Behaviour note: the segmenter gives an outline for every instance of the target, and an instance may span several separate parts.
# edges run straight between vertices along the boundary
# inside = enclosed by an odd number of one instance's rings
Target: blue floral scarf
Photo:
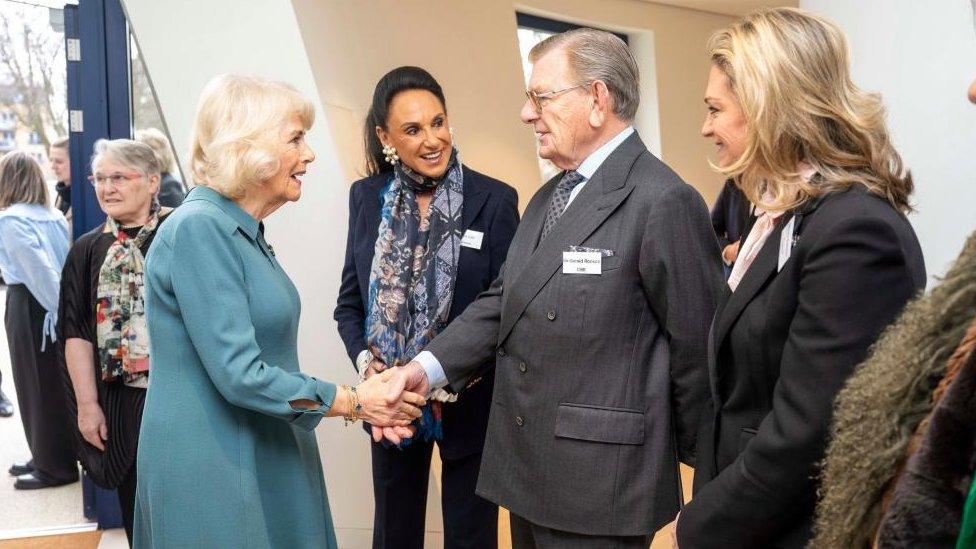
[[[445,174],[439,181],[425,178],[399,163],[395,166],[392,181],[384,192],[381,217],[369,281],[369,309],[366,320],[366,342],[373,354],[393,368],[409,363],[446,326],[452,304],[462,236],[463,177],[461,162],[455,148]],[[441,402],[431,402],[423,408],[423,417],[418,422],[418,433],[424,440],[443,439]],[[422,221],[416,198],[416,192],[434,190],[427,218]]]

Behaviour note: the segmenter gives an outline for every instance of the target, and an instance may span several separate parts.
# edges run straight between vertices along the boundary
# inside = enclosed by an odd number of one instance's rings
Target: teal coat
[[[134,533],[134,548],[335,548],[336,544],[314,429],[334,400],[336,386],[300,373],[297,354],[300,302],[298,293],[267,245],[258,222],[234,203],[207,187],[196,187],[159,230],[146,261],[145,278],[147,319],[151,343],[151,370],[137,457],[138,477]],[[323,402],[318,410],[303,411],[292,408],[288,402],[301,398]]]

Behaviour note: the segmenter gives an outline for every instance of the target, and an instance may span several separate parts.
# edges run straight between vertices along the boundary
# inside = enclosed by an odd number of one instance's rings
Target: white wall
[[[315,103],[318,121],[307,139],[318,156],[304,180],[302,200],[284,207],[268,219],[267,236],[302,296],[303,311],[300,329],[299,356],[304,371],[322,379],[346,383],[354,383],[354,374],[340,342],[332,316],[344,251],[348,203],[348,183],[339,168],[336,148],[330,136],[292,6],[288,0],[207,0],[206,7],[194,0],[124,0],[124,4],[156,90],[160,106],[184,167],[194,111],[201,90],[215,74],[234,72],[264,75],[292,83]],[[368,547],[372,517],[372,498],[367,437],[358,426],[343,428],[341,419],[326,419],[317,430],[333,514],[342,547]]]
[[[968,0],[942,0],[931,2],[912,0],[801,0],[800,6],[825,15],[840,25],[849,38],[855,82],[863,88],[881,92],[889,111],[889,122],[895,144],[915,178],[917,212],[910,217],[923,246],[928,272],[932,275],[942,274],[959,252],[966,236],[976,229],[976,107],[966,101],[966,88],[976,74],[976,32],[974,28],[972,8]]]

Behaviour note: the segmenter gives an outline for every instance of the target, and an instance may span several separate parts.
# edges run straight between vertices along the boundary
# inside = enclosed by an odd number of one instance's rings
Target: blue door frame
[[[73,217],[73,237],[77,238],[102,223],[105,217],[98,205],[94,190],[86,178],[91,174],[90,159],[94,144],[99,139],[131,138],[131,110],[129,70],[129,35],[125,15],[119,0],[80,0],[78,6],[65,6],[65,38],[80,40],[80,60],[69,60],[67,64],[68,87],[68,105],[71,121],[69,150],[72,168],[71,197]],[[81,112],[81,126],[77,125],[77,111]]]
[[[80,59],[69,58],[67,64],[67,88],[70,128],[71,193],[73,236],[76,239],[101,224],[106,218],[98,204],[93,187],[87,181],[91,173],[90,160],[94,144],[99,139],[131,138],[131,123],[129,65],[129,36],[126,19],[119,0],[80,0],[77,6],[68,5],[64,7],[65,39],[80,41]],[[97,519],[101,529],[122,527],[121,512],[116,491],[98,488],[87,476],[83,476],[84,515],[90,519]],[[65,51],[73,51],[66,42]]]

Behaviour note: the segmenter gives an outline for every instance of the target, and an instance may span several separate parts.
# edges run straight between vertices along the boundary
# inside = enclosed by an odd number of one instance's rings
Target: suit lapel
[[[464,201],[462,215],[462,231],[466,231],[477,217],[486,202],[488,195],[487,191],[482,188],[471,185],[469,178],[464,178],[463,187],[463,199]],[[464,171],[469,169],[464,165]]]
[[[728,298],[715,317],[714,350],[718,352],[724,339],[731,327],[745,308],[765,284],[768,279],[777,272],[780,237],[783,229],[793,215],[788,213],[781,220],[766,241],[756,258],[743,277],[736,289]]]
[[[635,160],[647,150],[636,133],[624,141],[607,159],[587,183],[567,209],[545,240],[533,252],[529,246],[523,252],[523,257],[528,256],[523,268],[515,271],[513,281],[506,289],[498,341],[504,341],[529,304],[562,265],[562,253],[572,246],[580,244],[606,220],[633,190],[635,182],[627,179]],[[539,209],[527,228],[530,245],[535,243],[541,231],[549,201],[545,200],[545,206]],[[547,192],[551,195],[554,185]]]

